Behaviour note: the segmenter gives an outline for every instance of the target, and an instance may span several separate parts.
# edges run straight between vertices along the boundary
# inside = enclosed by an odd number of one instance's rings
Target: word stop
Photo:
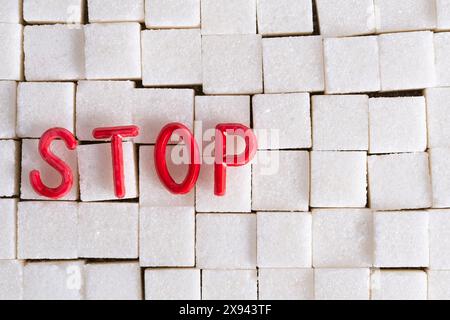
[[[196,184],[200,172],[202,159],[198,145],[191,131],[184,125],[180,123],[170,123],[161,130],[157,139],[154,151],[155,169],[162,184],[173,194],[180,195],[189,193]],[[252,130],[242,124],[230,123],[216,125],[215,134],[214,175],[215,195],[222,196],[226,194],[226,177],[227,167],[236,167],[248,164],[256,154],[257,146],[257,140]],[[51,150],[53,140],[63,140],[69,150],[76,150],[78,143],[74,135],[68,130],[61,128],[53,128],[48,130],[41,136],[39,144],[39,152],[42,158],[61,175],[61,182],[58,187],[52,188],[45,185],[42,181],[40,173],[37,169],[30,172],[30,183],[37,194],[52,199],[60,199],[69,193],[73,186],[73,173],[68,164],[54,154]],[[124,198],[126,193],[125,186],[123,150],[122,146],[123,138],[131,138],[139,135],[139,127],[133,125],[93,129],[93,135],[94,139],[111,139],[111,145],[113,176],[113,180],[116,198]],[[180,137],[189,153],[190,159],[186,176],[182,183],[177,183],[172,177],[168,169],[166,155],[167,146],[174,134]],[[227,155],[227,137],[241,137],[245,142],[245,150],[240,154]]]

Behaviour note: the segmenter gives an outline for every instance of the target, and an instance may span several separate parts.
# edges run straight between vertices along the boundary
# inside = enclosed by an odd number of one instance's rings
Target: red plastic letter
[[[111,138],[112,163],[113,167],[113,175],[115,190],[115,194],[117,198],[123,198],[126,194],[124,178],[124,168],[122,140],[123,137],[135,137],[139,135],[139,128],[136,126],[117,126],[119,127],[101,128],[97,128],[93,130],[93,134],[94,138],[99,139],[106,139]]]
[[[50,188],[44,185],[41,179],[40,172],[37,170],[32,170],[29,177],[31,185],[37,194],[49,198],[57,200],[65,196],[71,189],[73,185],[73,174],[71,168],[63,161],[55,155],[54,155],[50,149],[52,142],[57,139],[62,139],[69,150],[75,150],[77,146],[77,142],[73,134],[64,128],[53,128],[46,131],[42,136],[39,143],[39,152],[41,156],[47,163],[61,174],[62,178],[61,184],[55,188]]]
[[[257,140],[252,130],[241,124],[234,124],[220,124],[216,126],[215,151],[215,195],[220,196],[224,196],[226,191],[226,170],[227,166],[234,167],[242,166],[248,164],[253,158],[257,150]],[[246,144],[244,153],[239,155],[227,155],[226,145],[227,147],[227,135],[241,136],[245,141]]]
[[[198,146],[192,133],[187,127],[179,123],[172,123],[165,126],[160,133],[157,139],[154,156],[156,169],[158,176],[163,184],[171,193],[180,195],[189,193],[196,184],[200,171],[200,154]],[[172,135],[175,132],[182,137],[186,144],[190,153],[190,160],[188,172],[183,182],[179,184],[174,180],[168,170],[166,160],[166,153],[167,145]]]

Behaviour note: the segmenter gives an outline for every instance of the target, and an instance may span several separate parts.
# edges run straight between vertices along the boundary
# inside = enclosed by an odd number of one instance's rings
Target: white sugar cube
[[[373,273],[371,279],[371,290],[372,300],[427,300],[427,275],[425,272],[418,270],[378,270]]]
[[[134,124],[132,117],[135,104],[129,102],[133,95],[134,82],[126,81],[80,81],[77,86],[76,101],[76,132],[78,140],[87,141],[95,141],[92,132],[95,128],[128,125]]]
[[[85,78],[85,57],[84,48],[85,44],[84,35],[84,31],[82,26],[76,27],[68,25],[46,25],[42,26],[26,26],[24,30],[25,77],[27,81],[46,81],[77,80]]]
[[[273,38],[263,40],[263,57],[264,79],[264,93],[270,93],[309,92],[315,92],[324,91],[323,41],[321,36],[311,36],[307,37]]]
[[[201,35],[199,29],[191,30],[150,30],[142,31],[142,77],[144,86],[171,86],[198,85],[202,85],[202,52]]]
[[[389,0],[374,0],[376,19],[376,26],[377,32],[381,33],[390,32],[409,31],[433,29],[436,27],[436,2],[433,0],[399,0],[395,1]]]
[[[279,36],[309,34],[313,32],[313,15],[312,0],[287,0],[283,1],[273,0],[258,0],[257,3],[258,29],[259,34],[271,36]]]
[[[309,211],[310,173],[310,166],[309,153],[302,151],[259,151],[253,167],[252,192],[252,209],[263,211]]]
[[[247,35],[232,35],[206,36],[202,37],[202,58],[203,80],[203,90],[205,94],[251,94],[263,92],[262,71],[262,39],[260,35],[245,34]]]
[[[146,0],[146,13],[145,20],[147,28],[163,29],[168,28],[168,29],[177,28],[196,28],[200,27],[200,0]]]
[[[146,300],[201,300],[201,279],[200,270],[194,269],[147,269],[145,272],[145,296]]]
[[[144,22],[144,0],[110,0],[106,1],[102,0],[88,0],[88,6],[89,22],[93,23],[98,22]]]
[[[258,280],[259,288],[259,300],[314,300],[314,273],[313,269],[259,269],[259,276]]]
[[[156,207],[170,207],[193,206],[195,205],[195,190],[193,190],[186,195],[174,195],[163,185],[158,176],[155,168],[154,153],[154,146],[141,146],[139,150],[139,160],[140,164],[139,169],[139,194],[140,192],[139,202],[141,207],[149,206]],[[178,164],[176,156],[178,156],[177,147],[169,146],[167,153],[173,156],[166,158],[168,169],[175,181],[179,182],[185,179],[187,169],[184,164]],[[186,148],[182,148],[183,152],[188,152]]]
[[[436,65],[436,86],[443,87],[450,86],[450,76],[447,71],[450,67],[450,57],[449,59],[450,51],[450,33],[446,32],[444,33],[438,33],[434,34],[434,42]]]
[[[257,22],[256,21],[256,0],[229,0],[225,1],[219,0],[201,0],[201,7],[202,34],[206,35],[229,34],[255,34]]]
[[[441,270],[450,270],[450,234],[449,230],[450,224],[450,210],[430,210],[429,213],[429,237],[430,259],[430,269]]]
[[[193,267],[195,264],[195,211],[193,207],[175,207],[171,208],[153,207],[141,207],[140,212],[140,237],[139,241],[140,255],[140,265],[148,267]]]
[[[450,271],[442,271],[428,270],[428,300],[450,300]]]
[[[437,18],[437,30],[450,30],[450,0],[436,0]]]
[[[141,78],[141,40],[140,36],[141,28],[139,23],[101,23],[99,24],[88,24],[85,28],[85,64],[86,78],[98,80],[105,79],[137,79]]]
[[[435,86],[435,60],[433,40],[433,32],[410,32],[408,33],[400,33],[380,35],[378,39],[379,44],[381,87],[382,91],[389,91],[421,89]]]
[[[17,86],[16,82],[12,81],[0,81],[0,139],[11,139],[16,137],[16,116],[17,90]]]
[[[316,152],[311,152],[311,207],[323,207],[327,208],[346,207],[356,208],[365,207],[367,203],[367,156],[365,152]]]
[[[23,300],[23,267],[24,265],[22,261],[14,260],[0,260],[0,301],[9,300]]]
[[[328,210],[315,210],[312,215],[313,227],[312,231],[313,239],[313,263],[314,267],[325,268],[349,268],[372,267],[373,239],[373,215],[370,210],[362,209],[330,209]]]
[[[20,198],[28,200],[47,200],[49,199],[36,193],[30,182],[30,175],[31,171],[36,170],[40,172],[43,183],[50,188],[54,188],[59,186],[61,182],[61,175],[52,167],[46,162],[42,158],[39,154],[39,140],[23,139],[22,144],[21,182],[20,191]],[[52,152],[68,165],[71,168],[73,176],[73,184],[72,188],[68,194],[60,199],[58,200],[78,200],[79,188],[78,168],[77,157],[77,150],[68,150],[63,140],[58,140],[53,142],[51,148]]]
[[[450,188],[450,148],[436,148],[429,150],[430,159],[431,175],[432,187],[433,203],[432,208],[450,208],[450,196],[449,192]]]
[[[311,140],[311,128],[310,99],[309,94],[305,93],[289,94],[259,95],[253,96],[253,127],[257,136],[259,149],[281,149],[310,148],[312,143]]]
[[[20,202],[18,205],[18,259],[74,259],[78,257],[77,246],[78,205],[74,202]]]
[[[24,300],[84,300],[84,262],[80,260],[76,261],[58,262],[37,262],[27,263],[24,268],[23,275],[23,296]]]
[[[369,300],[370,296],[370,269],[360,268],[362,269],[315,269],[314,273],[315,283],[315,300]]]
[[[312,96],[312,118],[313,140],[313,149],[319,151],[367,151],[369,143],[368,99],[367,95],[341,95],[337,96],[329,95]]]
[[[277,212],[273,213],[257,213],[257,264],[259,268],[307,268],[312,266],[312,219],[310,213],[286,213]]]
[[[428,138],[429,144],[429,148],[446,147],[450,147],[450,127],[448,124],[450,121],[450,114],[448,111],[448,102],[450,98],[450,88],[434,88],[425,90],[427,109]]]
[[[394,98],[373,98],[369,100],[369,108],[370,146],[369,150],[371,154],[395,153],[404,152],[424,152],[427,147],[427,134],[426,111],[425,97],[396,97]]]
[[[412,211],[407,212],[378,212],[374,213],[374,265],[377,267],[391,268],[410,267],[427,267],[429,264],[429,241],[428,237],[429,217],[428,212]]]
[[[30,24],[49,23],[76,23],[78,24],[83,23],[84,7],[84,0],[23,0],[23,17],[25,21]]]
[[[139,212],[138,205],[133,203],[80,203],[78,214],[78,256],[85,258],[130,259],[137,259],[139,255],[138,250]]]
[[[379,54],[377,37],[373,36],[367,37],[339,38],[332,38],[324,39],[324,56],[326,81],[326,93],[353,93],[379,91],[381,87],[380,81],[379,60]]]
[[[256,215],[252,214],[197,214],[196,237],[196,264],[198,268],[207,269],[252,269],[256,267],[256,237]]]
[[[373,0],[342,0],[338,1],[332,0],[316,0],[321,35],[331,37],[352,36],[370,34],[375,32],[375,10]]]
[[[80,192],[82,201],[93,201],[116,200],[115,190],[113,176],[112,152],[110,143],[103,144],[83,145],[77,147],[78,153],[78,163],[80,179]],[[138,197],[137,180],[137,171],[136,156],[133,142],[123,142],[124,181],[126,193],[124,199],[130,199]]]
[[[19,154],[19,143],[12,140],[0,140],[0,167],[2,171],[0,182],[0,197],[10,197],[14,196],[18,194],[18,190]]]
[[[23,56],[22,42],[23,38],[23,29],[22,25],[16,24],[6,24],[0,23],[0,42],[3,44],[0,49],[0,61],[2,61],[0,68],[0,80],[21,80],[23,76],[23,64],[22,60]]]
[[[390,210],[430,208],[432,203],[431,185],[428,158],[428,153],[411,153],[409,154],[396,154],[380,156],[370,156],[368,160],[369,184],[369,191],[370,207],[377,210]]]
[[[257,270],[202,270],[202,300],[257,300]]]
[[[22,18],[22,1],[20,0],[0,0],[0,6],[2,9],[0,12],[0,23],[20,23]]]
[[[44,132],[51,128],[59,127],[74,132],[74,126],[75,120],[74,116],[75,110],[75,83],[49,83],[27,82],[23,82],[18,84],[17,93],[17,135],[22,138],[40,138]]]
[[[85,267],[85,296],[86,300],[142,300],[142,294],[141,271],[138,263],[132,262],[118,262],[116,263],[99,263],[87,264]]]
[[[16,238],[17,205],[17,201],[13,199],[0,199],[0,260],[10,260],[16,258],[16,244],[17,236]]]

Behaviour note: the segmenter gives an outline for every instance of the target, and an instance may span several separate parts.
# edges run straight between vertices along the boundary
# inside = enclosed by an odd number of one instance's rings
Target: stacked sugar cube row
[[[450,97],[450,1],[446,0],[283,0],[87,0],[40,0],[0,0],[0,37],[5,45],[0,48],[0,181],[0,299],[438,299],[450,299],[450,120],[446,107]],[[226,197],[213,196],[213,165],[203,165],[196,189],[186,196],[172,196],[161,186],[154,168],[153,152],[157,134],[164,125],[175,120],[205,132],[224,122],[237,122],[254,127],[260,148],[252,166],[228,169]],[[59,177],[37,154],[38,139],[49,127],[62,127],[74,132],[81,144],[74,153],[58,140],[52,148],[75,172],[75,188],[61,201],[45,201],[32,190],[27,177],[32,168],[40,170],[45,184],[58,185]],[[92,128],[127,124],[140,125],[141,136],[124,142],[126,201],[116,203],[112,182],[112,168],[109,142],[93,143]],[[178,180],[184,175],[184,167],[169,161],[170,170]],[[172,146],[169,151],[179,154],[181,146]],[[319,19],[313,22],[314,9]]]

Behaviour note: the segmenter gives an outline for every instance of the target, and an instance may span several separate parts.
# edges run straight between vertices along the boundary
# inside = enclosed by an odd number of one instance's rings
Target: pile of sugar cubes
[[[450,299],[450,0],[0,0],[0,261],[0,299],[185,299],[295,299]],[[170,194],[159,181],[154,164],[153,149],[160,129],[169,122],[180,122],[192,129],[208,130],[220,123],[237,122],[254,128],[260,147],[251,165],[228,169],[226,196],[214,197],[214,164],[203,165],[195,190],[181,197]],[[67,128],[81,141],[76,151],[69,151],[61,140],[54,142],[51,149],[73,169],[74,189],[58,202],[37,196],[29,181],[30,170],[38,169],[45,184],[57,187],[61,177],[37,153],[40,136],[51,127]],[[110,142],[96,142],[92,135],[93,128],[137,124],[142,134],[123,143],[126,199],[118,202],[113,191]],[[169,168],[176,179],[184,178],[186,167],[169,161]],[[177,153],[175,144],[168,149]]]

